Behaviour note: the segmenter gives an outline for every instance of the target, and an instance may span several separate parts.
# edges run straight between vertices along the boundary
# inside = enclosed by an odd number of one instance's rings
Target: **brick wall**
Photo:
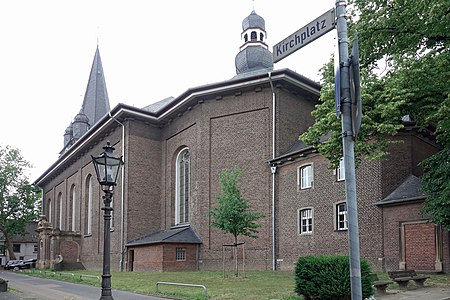
[[[192,271],[196,270],[197,263],[196,259],[197,253],[197,246],[192,244],[174,244],[170,243],[168,244],[153,244],[133,247],[129,247],[128,252],[134,251],[133,271],[144,272],[148,271],[152,272],[173,271]],[[176,258],[176,249],[177,247],[186,249],[186,259],[177,261]],[[129,262],[130,265],[133,262]]]
[[[419,223],[415,224],[409,224],[404,226],[405,242],[405,260],[407,269],[422,270],[434,270],[436,258],[436,254],[435,225],[428,223]]]
[[[313,155],[304,159],[289,163],[279,168],[278,174],[279,186],[284,187],[277,192],[278,205],[277,222],[279,226],[279,249],[278,258],[283,260],[279,264],[281,269],[293,269],[299,256],[316,255],[348,255],[348,232],[335,230],[335,204],[346,200],[345,191],[345,182],[336,180],[335,172],[329,169],[331,163],[320,155]],[[368,260],[374,270],[381,270],[383,254],[382,235],[382,227],[380,223],[382,219],[382,210],[372,204],[380,198],[381,188],[376,178],[379,173],[379,163],[364,162],[356,171],[358,208],[361,257]],[[300,190],[297,185],[297,169],[306,164],[313,164],[313,185],[311,189]],[[313,234],[299,234],[298,211],[303,208],[313,208]]]

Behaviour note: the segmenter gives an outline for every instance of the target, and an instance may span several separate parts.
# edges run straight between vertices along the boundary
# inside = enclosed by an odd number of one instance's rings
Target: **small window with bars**
[[[186,259],[186,248],[182,247],[176,247],[176,261],[185,261]]]

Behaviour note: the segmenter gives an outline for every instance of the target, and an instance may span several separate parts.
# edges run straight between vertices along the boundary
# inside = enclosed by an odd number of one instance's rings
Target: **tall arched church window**
[[[86,203],[85,224],[85,235],[92,235],[92,220],[93,212],[92,214],[93,204],[93,189],[92,185],[93,185],[92,181],[92,177],[93,176],[89,175],[86,180],[86,192],[85,199]]]
[[[76,213],[77,205],[76,192],[75,185],[72,185],[70,192],[71,204],[71,209],[72,207],[71,214],[71,231],[76,231]]]
[[[257,39],[257,35],[256,31],[252,31],[251,34],[251,41],[256,41]]]
[[[58,214],[57,218],[58,218],[57,222],[58,224],[58,228],[61,230],[63,230],[63,208],[62,197],[62,193],[59,193],[58,195],[57,202],[58,210]]]
[[[189,222],[189,211],[190,189],[190,152],[188,148],[183,148],[179,153],[177,157],[176,164],[176,190],[175,213],[175,223],[178,224],[185,223]]]
[[[52,215],[52,202],[50,198],[48,201],[48,221],[51,225],[53,220]]]

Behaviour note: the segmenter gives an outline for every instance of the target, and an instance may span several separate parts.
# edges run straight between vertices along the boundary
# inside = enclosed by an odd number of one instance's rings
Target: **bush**
[[[295,272],[295,293],[305,296],[305,299],[324,300],[338,300],[351,299],[351,287],[349,265],[349,260],[347,256],[308,256],[304,257],[300,257],[297,262]],[[360,260],[361,270],[361,277],[362,293],[363,299],[368,298],[374,294],[374,290],[372,284],[371,269],[369,263],[365,260]]]

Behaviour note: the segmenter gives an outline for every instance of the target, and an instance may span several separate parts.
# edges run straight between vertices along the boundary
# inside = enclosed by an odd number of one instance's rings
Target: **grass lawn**
[[[291,300],[304,299],[294,293],[294,288],[295,284],[293,272],[273,271],[245,271],[245,277],[236,278],[229,272],[224,279],[222,271],[198,271],[196,272],[165,272],[161,273],[141,272],[112,272],[112,288],[117,289],[152,295],[159,295],[173,297],[178,297],[182,299],[204,299],[204,292],[202,288],[186,287],[180,287],[168,285],[159,285],[159,293],[157,293],[156,286],[156,282],[172,282],[190,284],[204,285],[207,289],[208,299],[249,300],[274,299]],[[53,275],[49,270],[45,273],[45,277],[80,282],[79,274],[101,276],[101,271],[83,271],[71,271],[57,272]],[[89,284],[99,286],[97,279],[83,277],[81,283]],[[44,276],[39,270],[35,270],[31,273],[36,276]],[[72,277],[69,273],[76,275]]]
[[[222,271],[199,271],[195,272],[167,272],[161,273],[139,272],[112,272],[112,287],[116,289],[130,291],[144,294],[165,296],[183,299],[204,299],[203,289],[196,287],[180,287],[168,285],[160,285],[157,293],[156,282],[172,282],[188,284],[204,285],[207,289],[208,299],[245,300],[262,300],[266,299],[291,300],[298,300],[304,298],[295,294],[294,290],[295,282],[293,272],[275,271],[246,271],[245,277],[236,278],[229,272],[224,279]],[[31,270],[31,275],[78,282],[100,286],[96,278],[83,277],[81,281],[79,274],[101,276],[101,271],[69,271],[53,273],[49,271],[43,273],[38,270]],[[431,286],[450,287],[450,274],[429,274],[430,278],[426,281],[425,286]],[[387,273],[379,273],[378,277],[382,280],[388,279]],[[398,289],[397,284],[390,284],[387,289]]]

